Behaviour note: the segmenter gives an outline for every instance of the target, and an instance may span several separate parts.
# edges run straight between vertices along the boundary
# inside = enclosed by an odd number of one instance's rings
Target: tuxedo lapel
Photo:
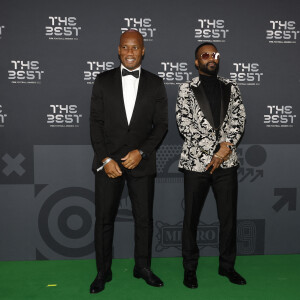
[[[137,115],[140,113],[141,106],[143,97],[146,90],[146,78],[143,69],[141,69],[139,83],[138,88],[137,95],[133,112],[130,122],[129,126],[131,126],[135,120]]]
[[[228,107],[230,101],[231,91],[231,84],[227,84],[227,86],[224,82],[220,81],[221,87],[221,102],[220,119],[220,124],[221,126],[223,122],[227,113]]]
[[[203,86],[200,84],[199,86],[195,87],[196,86],[191,86],[197,101],[200,107],[203,112],[205,117],[212,127],[214,128],[214,123],[212,114],[209,102],[205,93],[204,90]]]
[[[122,123],[126,124],[127,127],[128,125],[126,114],[125,105],[123,97],[123,92],[122,83],[121,72],[120,68],[121,67],[117,68],[115,73],[114,76],[114,87],[113,85],[114,92],[116,95],[115,99],[119,102],[118,107],[120,107],[120,108],[119,112],[115,112],[120,115],[120,120],[121,118]]]

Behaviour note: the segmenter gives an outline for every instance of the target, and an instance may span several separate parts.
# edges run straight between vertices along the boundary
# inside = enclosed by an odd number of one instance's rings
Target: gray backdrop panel
[[[183,141],[178,132],[174,115],[178,85],[198,75],[194,65],[194,50],[202,41],[213,41],[221,53],[220,75],[238,81],[247,113],[246,130],[238,151],[241,164],[239,169],[238,250],[239,255],[300,253],[299,181],[298,176],[300,135],[298,118],[300,86],[299,71],[299,1],[258,1],[244,2],[216,0],[208,4],[197,0],[181,1],[131,1],[125,5],[120,1],[40,1],[2,0],[0,6],[0,224],[0,260],[55,259],[81,259],[94,258],[93,239],[94,213],[94,178],[91,168],[93,153],[90,143],[89,128],[89,108],[92,85],[96,74],[119,65],[117,50],[120,33],[127,28],[135,28],[144,35],[146,51],[143,67],[162,77],[166,85],[169,101],[169,131],[158,152],[154,213],[153,256],[158,257],[180,256],[183,209],[183,181],[177,165]],[[115,227],[114,258],[133,257],[133,223],[130,200],[125,186]],[[213,195],[209,193],[200,221],[197,239],[202,255],[218,255],[218,237],[219,227]]]

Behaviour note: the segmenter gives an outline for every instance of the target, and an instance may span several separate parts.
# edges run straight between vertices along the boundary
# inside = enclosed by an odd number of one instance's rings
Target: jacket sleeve
[[[162,140],[168,129],[168,104],[166,90],[162,79],[159,77],[159,83],[156,94],[155,99],[155,104],[153,122],[153,127],[151,132],[145,141],[140,147],[140,151],[141,149],[148,157],[158,146]]]
[[[104,109],[103,96],[101,88],[101,77],[102,76],[98,75],[94,83],[92,92],[90,110],[90,132],[92,145],[95,153],[99,161],[102,161],[105,157],[110,156],[106,148],[105,138],[104,131],[104,116],[105,112]]]
[[[240,91],[236,83],[233,83],[231,89],[231,96],[233,100],[232,105],[230,118],[229,122],[230,126],[228,133],[226,137],[226,142],[231,142],[235,147],[236,145],[240,139],[244,131],[244,129],[246,117],[245,109],[242,100]]]

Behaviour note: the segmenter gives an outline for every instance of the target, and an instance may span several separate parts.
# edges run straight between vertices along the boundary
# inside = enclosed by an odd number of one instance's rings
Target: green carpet
[[[96,274],[94,260],[40,261],[10,262],[0,262],[0,300],[13,299],[21,300],[26,299],[37,299],[42,300],[53,299],[57,300],[78,299],[116,299],[121,300],[125,299],[132,300],[163,299],[167,300],[188,299],[209,299],[213,300],[240,299],[259,300],[257,299],[287,300],[300,299],[300,255],[275,255],[271,256],[243,256],[237,258],[236,268],[247,280],[247,286],[238,286],[230,283],[228,279],[217,274],[218,257],[203,257],[199,259],[198,276],[199,289],[190,290],[182,284],[183,278],[182,258],[153,258],[152,269],[164,282],[166,286],[159,288],[150,287],[141,279],[137,279],[132,276],[132,271],[134,263],[133,259],[117,259],[113,261],[113,280],[106,284],[105,290],[98,294],[89,295],[89,286]]]

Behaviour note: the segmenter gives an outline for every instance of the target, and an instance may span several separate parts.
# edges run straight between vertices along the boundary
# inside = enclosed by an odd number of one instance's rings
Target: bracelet
[[[214,154],[214,156],[222,160],[223,162],[224,158],[216,154]]]
[[[103,162],[102,166],[97,169],[97,172],[101,171],[104,167],[105,165],[109,163],[112,159],[113,158],[108,158]]]
[[[103,167],[113,159],[109,158],[104,161],[102,167],[103,165]]]

